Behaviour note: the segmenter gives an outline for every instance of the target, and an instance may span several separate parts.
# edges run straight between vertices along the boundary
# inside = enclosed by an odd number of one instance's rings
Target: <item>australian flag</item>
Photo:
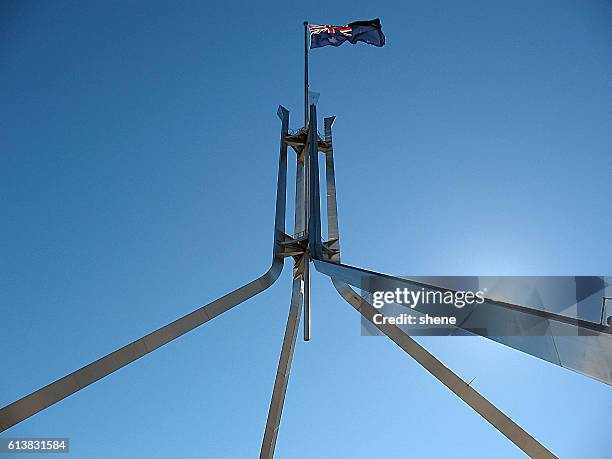
[[[377,18],[372,20],[352,22],[345,26],[337,26],[309,24],[310,38],[310,49],[317,48],[329,45],[334,46],[338,46],[347,41],[353,44],[359,42],[363,42],[380,47],[384,46],[385,42],[385,37],[382,31],[380,20]]]

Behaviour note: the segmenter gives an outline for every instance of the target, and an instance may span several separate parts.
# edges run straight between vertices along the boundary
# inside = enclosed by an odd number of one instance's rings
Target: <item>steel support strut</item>
[[[271,400],[260,454],[260,459],[269,459],[273,458],[288,384],[293,355],[296,343],[303,300],[303,289],[304,285],[303,270],[304,264],[307,263],[306,259],[303,255],[296,264],[294,275],[290,308],[285,332],[284,336]]]
[[[452,371],[412,338],[404,333],[398,326],[386,324],[377,325],[372,317],[380,312],[357,293],[347,284],[332,278],[332,283],[341,296],[363,316],[403,350],[412,357],[425,369],[448,388],[531,458],[557,458],[553,454],[522,428]]]
[[[286,238],[285,229],[287,160],[287,146],[284,140],[288,132],[289,120],[289,112],[283,107],[279,105],[278,114],[282,122],[276,200],[276,206],[274,230],[274,243],[272,264],[266,273],[251,282],[212,302],[103,357],[0,409],[0,433],[22,421],[140,358],[223,313],[270,287],[277,279],[282,271],[284,263],[282,241]]]
[[[331,127],[335,118],[326,118],[325,123],[325,137],[329,146],[326,152],[326,181],[328,234],[330,239],[325,246],[314,237],[315,231],[311,227],[311,254],[317,270],[330,276],[334,286],[342,297],[362,315],[454,393],[528,455],[533,458],[556,458],[553,454],[484,397],[398,327],[390,324],[378,325],[374,323],[373,317],[380,312],[359,295],[346,283],[336,279],[323,269],[319,269],[319,264],[345,270],[352,268],[340,263],[339,236]],[[319,202],[310,202],[311,219],[315,224],[318,218],[312,215],[319,207]],[[318,171],[318,158],[311,158],[313,170]],[[311,122],[316,119],[316,112],[313,105],[310,116]],[[312,187],[318,186],[318,172],[317,179],[311,177]],[[313,191],[312,199],[318,199],[318,193]],[[325,256],[323,249],[327,249]]]

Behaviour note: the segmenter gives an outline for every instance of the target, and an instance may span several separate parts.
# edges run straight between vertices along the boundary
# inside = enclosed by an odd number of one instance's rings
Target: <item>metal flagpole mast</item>
[[[304,127],[307,127],[308,123],[308,100],[309,78],[308,74],[309,34],[308,21],[304,21],[304,85]]]
[[[303,335],[304,341],[310,341],[310,274],[309,276],[310,260],[309,251],[307,247],[304,254],[303,276],[304,286],[303,300],[304,312],[304,324]],[[310,37],[308,21],[304,21],[304,127],[311,130],[313,123],[309,123],[309,107],[308,103],[309,81],[308,64]],[[310,192],[309,185],[310,181],[309,177],[310,171],[308,157],[309,153],[308,142],[305,143],[303,150],[305,177],[304,183],[305,189],[304,197],[305,197],[304,207],[305,211],[305,229],[308,235],[309,221],[309,210]],[[316,120],[314,120],[314,129],[316,129]],[[306,138],[311,138],[309,134]]]

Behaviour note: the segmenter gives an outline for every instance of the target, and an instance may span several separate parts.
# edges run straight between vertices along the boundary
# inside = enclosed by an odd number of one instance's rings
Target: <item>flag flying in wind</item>
[[[375,46],[382,47],[385,43],[385,37],[382,31],[380,21],[377,17],[376,19],[364,21],[356,21],[344,26],[321,25],[309,24],[310,38],[310,48],[312,49],[329,45],[334,46],[338,46],[347,41],[353,44],[361,41]]]

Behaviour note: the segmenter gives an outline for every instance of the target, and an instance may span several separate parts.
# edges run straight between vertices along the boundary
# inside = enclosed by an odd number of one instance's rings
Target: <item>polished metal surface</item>
[[[310,261],[308,251],[305,251],[303,256],[304,256],[305,261],[303,269],[304,295],[304,316],[303,337],[304,341],[309,341],[311,338],[311,301],[310,288],[311,284],[310,277]]]
[[[373,318],[379,311],[358,294],[347,284],[332,278],[333,284],[342,297],[364,317],[414,359],[423,367],[492,425],[531,458],[553,458],[557,457],[547,449],[522,428],[452,371],[398,327],[390,324],[376,325]]]
[[[303,267],[304,277],[304,341],[310,341],[310,261],[308,248],[304,253],[304,263]],[[315,118],[308,120],[308,131],[306,131],[306,142],[303,149],[304,155],[304,166],[306,173],[306,177],[310,177],[311,164],[308,158],[312,155],[312,150],[317,148],[318,139],[312,137],[312,133],[316,132],[317,120]],[[310,207],[308,204],[311,200],[310,196],[312,192],[310,182],[307,178],[304,182],[305,191],[304,209],[306,213],[306,230],[308,231],[310,227]]]
[[[325,153],[326,196],[327,212],[327,241],[324,247],[328,253],[326,258],[333,262],[340,262],[340,253],[339,232],[337,210],[337,205],[333,145],[332,127],[336,117],[332,116],[324,119],[325,141],[329,146]]]
[[[296,176],[295,197],[294,236],[305,232],[306,226],[305,193],[305,148],[300,146],[296,152],[297,159],[296,160]]]
[[[271,459],[274,454],[287,388],[293,355],[296,343],[303,300],[303,276],[299,274],[293,280],[291,303],[281,350],[275,381],[260,453],[260,459]],[[298,263],[305,264],[305,259],[303,256]]]
[[[322,255],[321,227],[320,206],[319,166],[318,160],[319,144],[317,130],[317,114],[316,107],[314,104],[310,106],[310,123],[308,135],[308,144],[309,148],[307,161],[309,172],[307,179],[309,194],[308,196],[309,200],[307,205],[308,215],[309,251],[312,260],[321,259]]]
[[[24,397],[0,409],[0,431],[4,431],[33,415],[149,353],[214,318],[266,289],[274,283],[281,273],[284,264],[282,254],[283,249],[280,243],[284,238],[286,203],[287,149],[284,139],[288,132],[289,112],[281,106],[277,111],[282,123],[277,186],[273,258],[271,266],[267,272],[260,277],[228,294],[127,345]]]
[[[478,308],[464,311],[465,316],[456,327],[448,327],[448,335],[454,334],[460,329],[471,334],[482,336],[554,364],[612,386],[612,335],[607,327],[554,313],[487,299]],[[400,278],[347,265],[321,260],[314,260],[315,268],[321,273],[365,291],[372,292],[375,279],[383,279],[389,290],[397,288],[445,290],[438,287],[408,279]],[[435,314],[436,305],[417,305],[413,311],[424,313]]]

